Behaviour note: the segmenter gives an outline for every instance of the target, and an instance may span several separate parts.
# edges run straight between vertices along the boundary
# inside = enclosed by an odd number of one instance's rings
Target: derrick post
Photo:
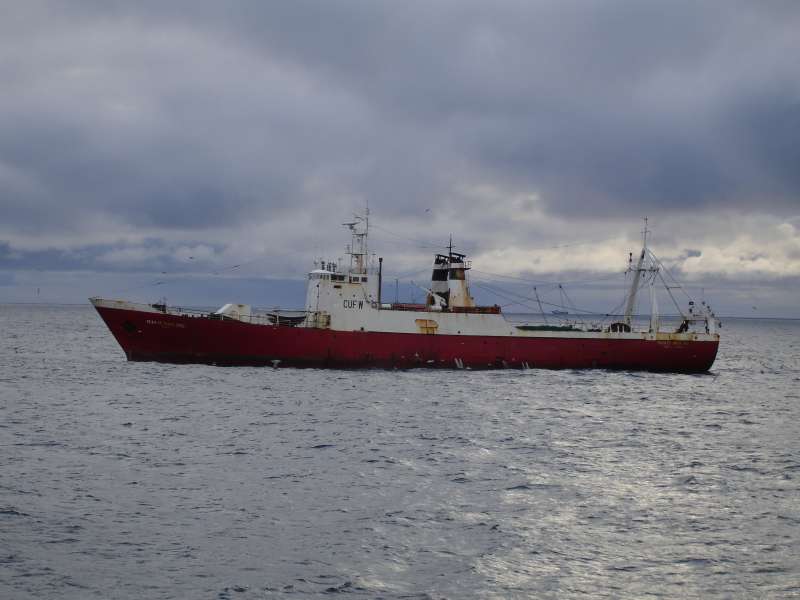
[[[378,261],[378,283],[377,298],[378,308],[380,309],[381,304],[382,292],[382,266],[383,258],[379,256]]]

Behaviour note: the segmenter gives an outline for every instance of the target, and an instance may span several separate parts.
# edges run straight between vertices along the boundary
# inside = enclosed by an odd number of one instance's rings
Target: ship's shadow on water
[[[0,346],[0,457],[0,598],[326,598],[338,595],[367,598],[774,597],[800,596],[800,510],[797,502],[800,477],[799,324],[787,321],[764,332],[757,321],[727,321],[718,361],[709,375],[590,370],[385,370],[353,371],[128,363],[91,308],[1,307],[0,326],[13,343]]]

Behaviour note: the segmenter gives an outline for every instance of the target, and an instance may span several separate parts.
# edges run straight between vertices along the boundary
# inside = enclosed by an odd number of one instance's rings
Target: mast
[[[649,331],[653,333],[657,332],[659,328],[659,313],[656,290],[656,281],[659,270],[659,263],[647,246],[647,237],[650,232],[648,228],[648,220],[645,216],[644,221],[645,226],[643,232],[643,245],[635,270],[632,266],[632,253],[629,258],[629,272],[633,271],[634,275],[627,301],[624,318],[625,323],[630,327],[634,310],[636,306],[636,298],[643,274],[649,287],[650,303],[650,324]],[[649,275],[649,281],[646,280]]]
[[[378,263],[378,282],[377,299],[378,307],[379,309],[381,304],[382,290],[382,266],[383,258],[379,256]]]
[[[350,272],[357,274],[367,274],[368,241],[369,219],[369,208],[367,204],[364,216],[354,215],[356,220],[342,224],[351,230],[352,240],[347,252],[350,256]]]
[[[655,268],[649,285],[651,305],[650,332],[655,333],[659,330],[659,315],[656,291],[656,275]]]
[[[647,236],[648,232],[647,225],[647,217],[644,218],[645,226],[643,233],[643,246],[635,269],[632,268],[632,254],[629,259],[629,267],[628,272],[634,271],[634,276],[629,293],[624,315],[624,322],[630,327],[637,294],[640,283],[641,276],[644,271],[643,267],[647,251]]]

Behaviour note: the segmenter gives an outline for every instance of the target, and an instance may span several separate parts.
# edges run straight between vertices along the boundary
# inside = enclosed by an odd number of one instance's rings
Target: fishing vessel
[[[274,367],[491,369],[496,368],[595,368],[686,372],[703,372],[712,368],[719,346],[718,320],[706,302],[679,307],[677,326],[666,327],[659,316],[655,286],[664,281],[662,264],[647,246],[647,226],[637,260],[630,254],[628,272],[631,280],[623,314],[602,326],[568,322],[519,323],[507,318],[499,305],[477,305],[468,287],[471,261],[450,246],[434,256],[430,282],[420,286],[426,294],[424,303],[386,302],[382,296],[383,258],[374,259],[368,250],[369,218],[368,212],[345,224],[352,234],[346,262],[318,260],[309,274],[304,308],[295,311],[257,310],[246,304],[229,303],[212,312],[169,306],[164,302],[144,304],[115,299],[94,298],[90,300],[130,361],[149,361],[227,365],[266,365]],[[633,315],[640,292],[648,287],[651,301],[649,318],[641,326]]]

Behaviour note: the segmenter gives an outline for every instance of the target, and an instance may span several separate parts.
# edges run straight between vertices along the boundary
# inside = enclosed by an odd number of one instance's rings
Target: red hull
[[[129,360],[230,365],[254,365],[362,368],[460,367],[477,369],[496,368],[599,368],[687,372],[701,372],[709,370],[716,358],[718,341],[667,342],[638,339],[458,336],[346,331],[297,327],[253,325],[231,320],[222,320],[97,307],[99,313],[121,346]]]

